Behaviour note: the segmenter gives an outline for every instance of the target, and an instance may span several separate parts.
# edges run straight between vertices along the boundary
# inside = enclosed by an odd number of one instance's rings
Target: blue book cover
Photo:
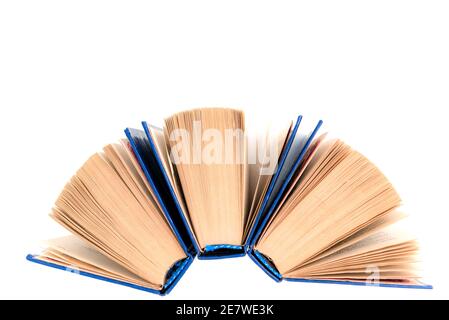
[[[136,157],[164,213],[169,223],[184,249],[190,256],[195,256],[198,251],[198,247],[184,215],[181,210],[181,207],[167,176],[155,147],[154,142],[147,137],[146,133],[142,130],[127,128],[125,132]]]
[[[161,290],[158,290],[138,285],[128,282],[114,279],[88,272],[80,270],[76,270],[76,272],[71,268],[55,263],[50,262],[39,259],[38,255],[28,254],[26,259],[31,262],[61,270],[87,277],[120,285],[143,291],[161,295],[165,295],[169,293],[174,287],[178,282],[187,270],[192,262],[194,258],[192,256],[188,256],[188,257],[175,263],[172,267],[167,273],[164,285]]]

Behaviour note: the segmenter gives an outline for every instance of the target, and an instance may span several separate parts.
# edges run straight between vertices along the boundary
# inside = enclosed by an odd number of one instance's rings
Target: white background
[[[194,107],[225,106],[245,109],[256,119],[288,114],[323,119],[329,131],[366,155],[384,171],[402,196],[422,244],[426,280],[435,286],[431,291],[273,282],[247,258],[213,261],[196,261],[167,299],[186,298],[395,298],[449,298],[448,263],[449,236],[447,110],[449,105],[449,3],[445,1],[218,1],[144,1],[0,1],[0,119],[2,140],[0,174],[0,298],[127,298],[160,299],[158,296],[32,264],[25,260],[25,254],[35,251],[40,240],[67,233],[47,216],[51,207],[64,184],[89,155],[121,137],[126,126],[139,126],[141,119],[156,123],[172,112]]]

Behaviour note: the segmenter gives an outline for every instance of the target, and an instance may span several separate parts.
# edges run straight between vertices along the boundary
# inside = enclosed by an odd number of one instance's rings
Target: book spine
[[[241,257],[246,255],[246,251],[244,246],[240,245],[218,244],[216,245],[207,245],[202,252],[198,255],[198,259],[204,260],[221,259],[228,258]]]

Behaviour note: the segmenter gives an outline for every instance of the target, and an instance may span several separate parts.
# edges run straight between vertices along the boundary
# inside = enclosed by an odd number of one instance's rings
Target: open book
[[[30,261],[153,292],[168,293],[186,270],[196,255],[202,260],[248,255],[274,280],[309,281],[428,288],[420,282],[417,266],[418,247],[415,239],[404,233],[399,221],[405,216],[399,210],[400,198],[386,178],[370,161],[338,139],[327,138],[326,134],[317,136],[322,123],[318,122],[307,131],[301,127],[302,117],[277,130],[266,130],[253,139],[249,138],[243,111],[223,108],[207,108],[180,112],[166,119],[162,129],[143,122],[143,130],[125,129],[127,139],[104,147],[103,151],[90,157],[65,187],[55,204],[51,216],[75,235],[48,241],[48,248],[38,255],[28,255]]]
[[[153,181],[150,176],[146,177],[128,141],[123,139],[120,143],[107,145],[102,152],[91,156],[71,179],[59,196],[50,216],[76,235],[48,241],[48,248],[38,255],[27,256],[32,261],[101,279],[108,279],[114,282],[144,290],[164,294],[170,291],[193,260],[193,253],[182,240]]]

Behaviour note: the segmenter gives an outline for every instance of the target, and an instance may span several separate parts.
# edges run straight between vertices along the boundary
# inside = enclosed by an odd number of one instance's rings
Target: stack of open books
[[[247,255],[274,280],[306,281],[419,288],[430,288],[420,282],[417,267],[418,246],[415,239],[404,232],[399,222],[404,216],[398,209],[400,202],[398,194],[380,170],[362,155],[341,141],[318,134],[321,120],[308,132],[301,125],[301,117],[282,128],[272,129],[249,137],[243,112],[224,108],[207,108],[180,112],[166,119],[163,129],[143,123],[143,130],[125,129],[127,138],[106,146],[88,159],[65,186],[52,209],[51,217],[70,231],[74,235],[48,241],[48,248],[38,255],[27,255],[30,261],[65,270],[76,271],[83,275],[161,294],[168,293],[183,275],[196,256],[200,259],[216,259]]]

